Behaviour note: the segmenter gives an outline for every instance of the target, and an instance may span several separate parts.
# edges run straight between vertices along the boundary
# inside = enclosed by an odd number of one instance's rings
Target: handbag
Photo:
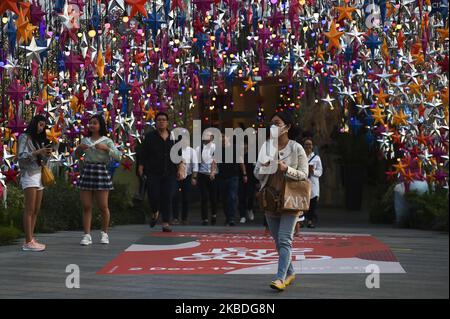
[[[259,197],[260,205],[262,209],[270,212],[281,213],[293,213],[307,211],[309,210],[311,187],[309,180],[299,181],[287,179],[282,172],[278,172],[271,175],[266,185],[262,190],[258,197]]]
[[[47,187],[52,185],[55,184],[55,178],[51,170],[46,165],[42,165],[41,170],[41,178],[43,186]]]

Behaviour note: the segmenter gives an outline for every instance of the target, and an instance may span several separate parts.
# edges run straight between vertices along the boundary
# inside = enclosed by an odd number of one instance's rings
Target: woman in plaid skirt
[[[84,163],[83,168],[78,186],[80,190],[80,196],[83,208],[83,220],[84,234],[80,243],[84,246],[92,245],[92,238],[90,234],[91,229],[93,198],[95,198],[102,215],[102,227],[100,243],[105,244],[109,244],[109,238],[107,233],[110,219],[110,213],[108,205],[108,201],[109,191],[113,189],[112,179],[108,171],[108,167],[111,157],[119,161],[122,156],[121,152],[116,148],[114,142],[106,136],[107,132],[105,121],[102,115],[96,114],[91,117],[88,126],[89,130],[88,137],[82,139],[80,144],[75,151],[75,156],[78,158],[84,157]]]

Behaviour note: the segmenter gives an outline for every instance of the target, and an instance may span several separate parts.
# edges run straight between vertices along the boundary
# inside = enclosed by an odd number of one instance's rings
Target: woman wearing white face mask
[[[306,180],[308,177],[308,167],[307,158],[304,149],[299,143],[295,142],[296,129],[292,115],[286,111],[275,113],[271,120],[272,124],[270,130],[272,139],[263,143],[255,168],[254,175],[260,182],[262,190],[267,184],[270,185],[274,179],[284,178],[296,181]],[[270,287],[279,291],[283,291],[286,287],[292,283],[295,278],[295,271],[291,261],[293,236],[296,222],[301,213],[300,211],[292,213],[265,211],[266,218],[269,228],[271,234],[274,239],[279,256],[277,275],[271,283]]]

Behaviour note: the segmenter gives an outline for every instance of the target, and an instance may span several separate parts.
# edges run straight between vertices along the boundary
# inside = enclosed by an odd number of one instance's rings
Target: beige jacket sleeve
[[[298,143],[297,142],[294,146],[294,150],[292,156],[296,156],[297,160],[292,162],[294,166],[296,163],[296,167],[290,166],[288,164],[288,169],[285,176],[291,179],[300,181],[302,180],[306,180],[308,177],[308,160],[305,152],[302,146]]]

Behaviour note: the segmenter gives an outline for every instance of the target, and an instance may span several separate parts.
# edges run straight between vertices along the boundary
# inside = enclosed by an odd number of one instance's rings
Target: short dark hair
[[[95,114],[89,119],[89,123],[92,119],[97,119],[100,125],[100,127],[99,134],[102,136],[107,136],[107,131],[106,124],[104,118],[101,114]],[[88,132],[88,136],[90,137],[92,136],[92,132],[89,128]]]
[[[156,121],[158,117],[163,116],[165,116],[167,121],[169,120],[169,117],[167,113],[163,112],[158,112],[155,117],[155,121]]]

